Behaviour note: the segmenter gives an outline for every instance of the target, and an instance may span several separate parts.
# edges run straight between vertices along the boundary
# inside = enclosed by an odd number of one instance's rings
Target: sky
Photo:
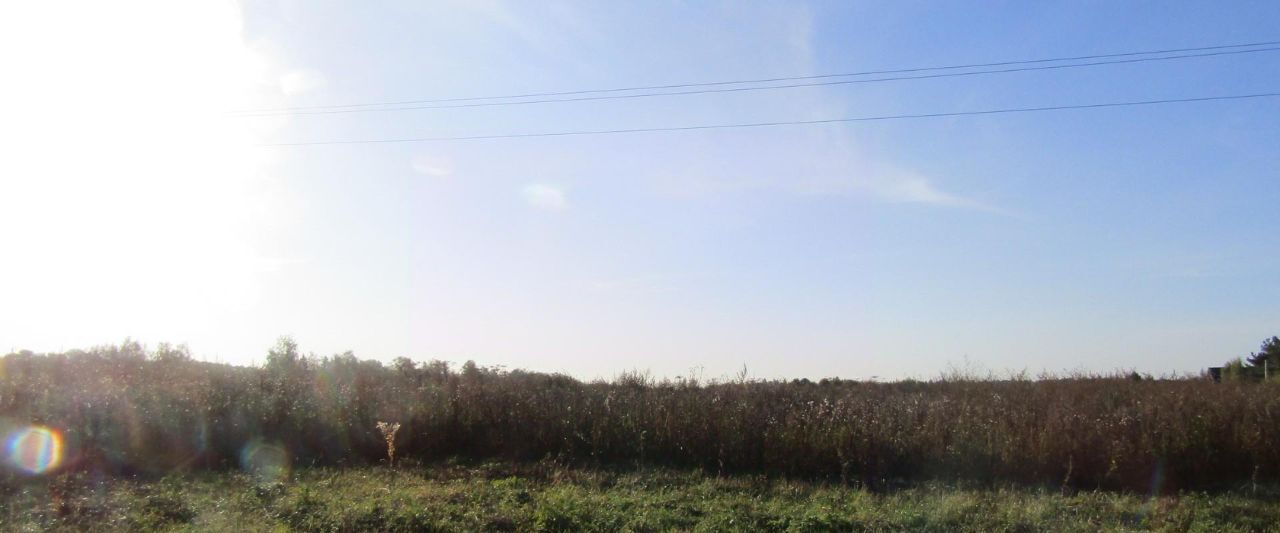
[[[60,351],[122,341],[186,343],[200,359],[255,365],[284,334],[317,356],[352,351],[361,358],[465,361],[602,379],[633,370],[676,376],[930,378],[950,369],[1186,373],[1246,354],[1280,329],[1280,98],[982,116],[613,135],[276,147],[277,143],[464,136],[787,121],[1280,92],[1280,51],[1084,68],[745,92],[465,108],[245,116],[240,111],[770,78],[1181,48],[1280,40],[1280,4],[1273,2],[503,2],[494,0],[353,2],[274,0],[125,2],[9,2],[0,7],[0,147],[0,350]]]

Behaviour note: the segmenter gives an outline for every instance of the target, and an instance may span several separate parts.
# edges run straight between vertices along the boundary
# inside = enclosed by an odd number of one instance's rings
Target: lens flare
[[[12,465],[26,472],[33,474],[40,474],[56,468],[62,462],[64,445],[62,435],[55,430],[41,426],[32,426],[12,432],[8,437],[5,448],[8,462]]]
[[[280,446],[259,440],[255,440],[245,445],[242,449],[240,455],[240,461],[242,469],[264,481],[278,481],[287,477],[290,469],[290,459],[286,450]]]
[[[1164,459],[1159,459],[1153,469],[1151,482],[1150,493],[1151,499],[1160,496],[1165,478]]]

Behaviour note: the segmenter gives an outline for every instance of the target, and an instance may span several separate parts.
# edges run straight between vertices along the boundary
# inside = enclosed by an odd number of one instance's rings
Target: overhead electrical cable
[[[812,125],[897,120],[1004,114],[1121,107],[1269,98],[1280,97],[1280,92],[1198,97],[1102,103],[994,109],[984,110],[868,116],[825,119],[686,126],[544,132],[459,136],[353,140],[266,143],[260,146],[283,147],[358,144],[372,144],[459,141],[545,137],[583,136],[727,129],[755,128],[797,125]]]
[[[956,65],[806,76],[645,86],[553,92],[532,93],[498,96],[411,100],[388,102],[296,107],[233,111],[230,115],[243,117],[289,115],[346,113],[467,107],[477,107],[664,96],[747,91],[936,78],[1084,67],[1242,54],[1280,50],[1280,40],[1255,43],[1136,52]],[[1216,52],[1081,63],[937,74],[918,76],[900,76],[858,80],[844,80],[828,82],[729,88],[621,95],[609,94],[594,97],[486,102],[477,101],[654,90],[810,80],[884,74],[895,74],[1045,63],[1188,52],[1202,52],[1208,50],[1221,50]],[[474,102],[468,104],[419,106],[410,104],[446,104],[458,102]]]

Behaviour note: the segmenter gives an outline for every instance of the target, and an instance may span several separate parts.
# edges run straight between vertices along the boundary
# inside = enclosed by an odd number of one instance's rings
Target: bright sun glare
[[[6,81],[0,142],[15,150],[0,158],[0,246],[7,254],[0,266],[0,294],[6,295],[0,322],[24,329],[24,338],[59,344],[111,339],[123,332],[179,336],[194,334],[191,323],[207,328],[217,317],[252,299],[256,275],[264,268],[260,240],[250,229],[269,222],[267,151],[255,146],[276,123],[227,118],[224,110],[276,104],[282,94],[267,56],[244,42],[240,10],[235,2],[85,2],[16,2],[0,7],[0,44],[7,72],[22,74]],[[155,329],[138,332],[139,323]]]

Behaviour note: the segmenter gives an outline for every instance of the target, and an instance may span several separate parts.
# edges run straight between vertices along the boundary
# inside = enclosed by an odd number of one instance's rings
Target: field
[[[935,380],[876,383],[843,380],[655,379],[628,373],[610,381],[583,382],[566,376],[400,359],[389,365],[344,354],[328,357],[305,356],[286,338],[271,350],[263,366],[245,367],[195,361],[183,350],[164,345],[149,351],[133,343],[58,354],[13,353],[0,360],[0,432],[7,438],[0,485],[6,506],[3,529],[239,529],[364,530],[588,529],[899,530],[1160,529],[1259,530],[1277,523],[1280,470],[1280,384],[1115,376],[1050,377],[945,375]],[[398,423],[393,457],[378,422]]]
[[[720,477],[697,472],[665,470],[613,471],[570,469],[542,463],[518,465],[488,463],[472,465],[444,464],[398,468],[307,469],[271,483],[241,473],[200,473],[146,481],[70,478],[33,483],[8,496],[0,528],[7,531],[88,530],[157,531],[662,531],[1042,531],[1154,530],[1169,531],[1272,531],[1280,521],[1280,491],[1262,489],[1209,494],[1197,492],[1168,496],[1090,491],[1067,494],[1047,488],[1009,487],[968,488],[930,483],[878,494],[836,484],[775,480],[759,476]]]

